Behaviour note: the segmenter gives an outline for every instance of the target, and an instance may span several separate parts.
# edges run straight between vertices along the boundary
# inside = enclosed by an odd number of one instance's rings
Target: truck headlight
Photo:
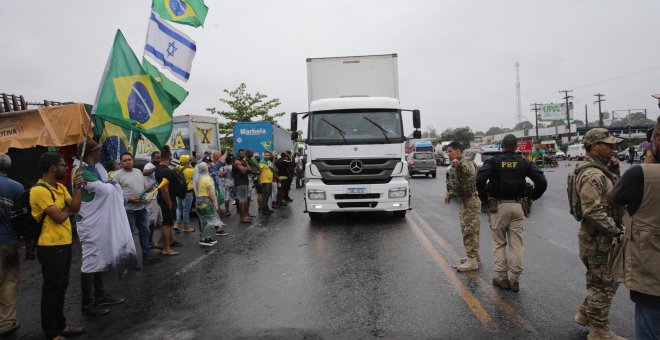
[[[307,195],[308,199],[313,200],[325,200],[326,197],[325,192],[326,191],[320,190],[311,189],[307,191]]]
[[[401,188],[394,188],[389,190],[388,195],[389,198],[401,198],[406,197],[407,192],[407,188],[403,187],[399,187]]]

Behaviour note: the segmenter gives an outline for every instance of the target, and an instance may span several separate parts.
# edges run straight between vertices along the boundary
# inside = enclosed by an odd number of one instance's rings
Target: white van
[[[579,160],[583,160],[586,154],[586,151],[583,144],[573,144],[575,145],[570,145],[567,150],[567,156],[568,160],[572,160],[576,159]]]

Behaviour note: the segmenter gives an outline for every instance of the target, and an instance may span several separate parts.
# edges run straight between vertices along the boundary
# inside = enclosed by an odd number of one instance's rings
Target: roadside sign
[[[542,104],[540,114],[539,121],[551,121],[566,120],[566,114],[565,103],[550,103],[548,104]],[[573,119],[573,104],[569,103],[570,110],[571,120]]]
[[[517,150],[524,153],[527,152],[532,152],[532,141],[530,140],[526,140],[524,141],[518,141],[517,144]]]

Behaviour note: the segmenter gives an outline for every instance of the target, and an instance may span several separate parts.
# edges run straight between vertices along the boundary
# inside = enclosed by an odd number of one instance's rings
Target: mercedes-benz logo
[[[359,160],[352,160],[349,164],[350,171],[355,174],[361,173],[363,169],[363,165],[361,161]]]

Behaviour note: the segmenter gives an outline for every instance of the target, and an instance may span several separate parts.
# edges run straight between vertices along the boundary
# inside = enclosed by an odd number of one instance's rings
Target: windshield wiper
[[[347,144],[347,142],[344,136],[345,134],[345,132],[341,129],[333,124],[329,122],[323,118],[320,120],[322,121],[336,129],[338,131],[339,131],[341,137],[342,137],[344,144]]]
[[[366,117],[361,117],[368,121],[372,124],[379,128],[383,134],[388,144],[390,142],[388,136],[387,138],[387,133],[388,133],[384,128],[375,122],[370,119]]]

